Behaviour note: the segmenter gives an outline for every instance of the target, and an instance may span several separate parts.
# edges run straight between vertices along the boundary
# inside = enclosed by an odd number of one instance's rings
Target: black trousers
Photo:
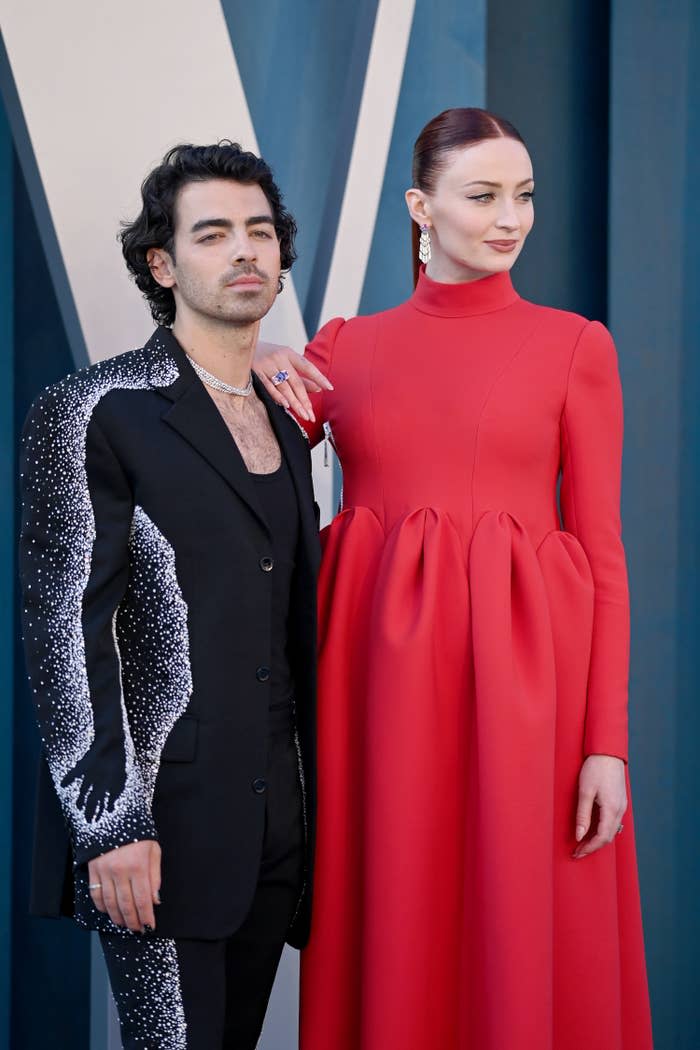
[[[265,835],[259,879],[251,909],[241,927],[231,936],[218,940],[169,939],[137,934],[100,935],[118,1013],[124,1050],[255,1050],[289,925],[293,917],[303,885],[304,847],[303,806],[297,752],[288,710],[273,711],[268,762]]]

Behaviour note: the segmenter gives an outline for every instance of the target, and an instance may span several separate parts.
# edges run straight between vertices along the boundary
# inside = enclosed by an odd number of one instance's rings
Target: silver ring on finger
[[[289,376],[289,372],[287,370],[281,369],[276,374],[271,377],[271,381],[274,386],[277,386],[288,380]]]
[[[88,884],[88,890],[92,891],[93,890],[101,889],[102,888],[102,884],[98,882],[99,883]]]

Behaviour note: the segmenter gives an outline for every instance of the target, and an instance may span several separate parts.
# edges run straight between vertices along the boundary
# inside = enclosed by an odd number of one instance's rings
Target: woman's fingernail
[[[585,831],[585,826],[579,825],[576,828],[576,840],[579,841],[584,837]]]
[[[154,896],[156,905],[157,904],[161,904],[162,903],[161,899],[160,894],[157,890]]]

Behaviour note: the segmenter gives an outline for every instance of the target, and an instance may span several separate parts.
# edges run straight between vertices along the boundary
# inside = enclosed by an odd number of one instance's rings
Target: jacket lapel
[[[153,386],[171,403],[162,416],[163,421],[178,433],[209,463],[248,506],[268,534],[269,529],[252,480],[235,442],[214,403],[189,363],[186,355],[169,329],[159,328],[147,346],[156,341],[174,358],[180,376],[169,386]]]

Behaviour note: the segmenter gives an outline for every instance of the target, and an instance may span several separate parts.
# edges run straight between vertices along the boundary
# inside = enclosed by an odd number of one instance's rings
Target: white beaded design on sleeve
[[[152,800],[163,746],[175,722],[184,712],[192,691],[187,617],[188,611],[178,583],[173,549],[141,507],[137,506],[134,513],[129,548],[130,568],[128,588],[116,614],[116,633],[119,650],[123,657],[121,669],[126,726],[130,727],[136,760],[149,804]]]
[[[25,587],[25,641],[31,653],[31,682],[41,717],[44,746],[53,780],[77,847],[88,847],[97,839],[118,845],[134,840],[148,815],[160,752],[168,733],[188,702],[192,690],[186,607],[177,583],[173,550],[141,508],[135,509],[129,546],[130,577],[126,595],[113,620],[113,633],[122,679],[122,712],[126,759],[124,790],[90,823],[78,803],[79,780],[62,787],[63,779],[88,751],[95,737],[82,622],[82,601],[90,576],[96,529],[86,470],[86,435],[95,406],[112,390],[137,390],[172,385],[180,372],[164,347],[152,343],[148,349],[135,350],[78,372],[46,391],[37,401],[24,437],[24,514],[27,536],[23,540],[29,567]],[[141,654],[147,648],[157,664],[145,674]],[[39,544],[33,535],[50,534],[50,543]]]
[[[112,982],[112,988],[123,1034],[129,1041],[129,1045],[157,1048],[161,1050],[187,1050],[187,1028],[182,998],[176,942],[172,939],[158,938],[131,938],[102,935],[101,940]]]

